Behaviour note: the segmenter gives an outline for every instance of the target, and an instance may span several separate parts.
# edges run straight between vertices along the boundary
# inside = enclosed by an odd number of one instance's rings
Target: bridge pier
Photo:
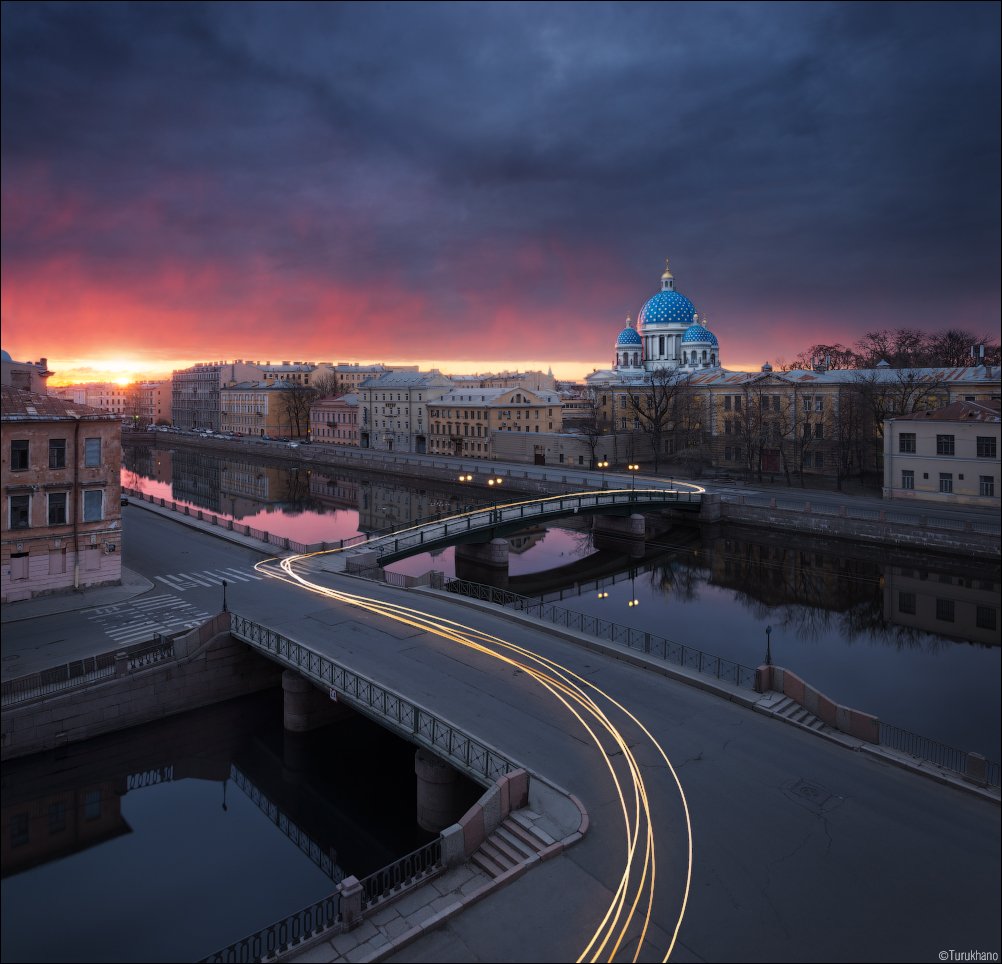
[[[507,539],[497,538],[487,542],[458,544],[455,549],[455,569],[457,578],[481,583],[503,589],[508,587],[508,569],[509,549]]]
[[[453,767],[427,750],[420,748],[415,752],[415,771],[417,778],[416,808],[418,825],[429,832],[439,832],[454,823],[456,819],[455,811],[459,786],[458,782],[459,774]]]
[[[328,695],[317,689],[311,682],[292,670],[284,670],[282,674],[282,685],[284,697],[284,717],[283,721],[285,730],[294,733],[304,733],[343,718],[351,714],[352,710],[344,704],[331,700]]]
[[[641,539],[645,538],[647,525],[644,515],[635,512],[628,517],[599,515],[593,516],[593,531],[597,534],[612,534],[620,537]]]

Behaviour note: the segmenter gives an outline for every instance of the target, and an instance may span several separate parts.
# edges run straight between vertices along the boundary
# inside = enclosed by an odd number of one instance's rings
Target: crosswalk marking
[[[151,639],[157,633],[168,634],[200,625],[208,619],[210,614],[171,594],[160,594],[129,603],[100,607],[87,612],[87,618],[98,625],[113,640],[122,645]]]
[[[270,574],[259,573],[252,570],[244,570],[233,568],[222,568],[222,569],[194,571],[154,577],[170,589],[181,592],[195,588],[207,588],[221,585],[224,580],[228,582],[244,582],[259,581]]]

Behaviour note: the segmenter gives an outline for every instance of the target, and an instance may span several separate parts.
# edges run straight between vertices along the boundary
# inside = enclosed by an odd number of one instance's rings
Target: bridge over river
[[[677,483],[684,487],[647,489],[627,488],[580,492],[498,504],[420,523],[350,544],[335,554],[343,557],[347,568],[356,569],[382,566],[408,556],[463,542],[486,542],[530,525],[578,514],[626,515],[669,508],[699,513],[703,491],[699,486]]]

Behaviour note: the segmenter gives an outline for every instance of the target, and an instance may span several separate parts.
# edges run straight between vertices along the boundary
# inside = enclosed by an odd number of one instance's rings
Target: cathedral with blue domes
[[[585,379],[589,385],[629,382],[642,382],[650,372],[663,369],[692,372],[721,369],[719,342],[705,322],[701,323],[692,302],[676,289],[674,277],[667,262],[661,277],[661,289],[645,302],[637,318],[637,327],[629,317],[615,342],[613,368],[594,372]]]

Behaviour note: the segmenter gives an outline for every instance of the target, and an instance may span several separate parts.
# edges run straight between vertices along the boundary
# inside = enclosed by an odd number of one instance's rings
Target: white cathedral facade
[[[676,289],[674,277],[667,262],[661,278],[661,289],[644,304],[640,311],[635,329],[630,318],[615,342],[613,368],[594,372],[585,379],[590,388],[613,384],[642,383],[650,372],[661,369],[675,369],[690,373],[721,368],[718,338],[699,319],[692,302]]]

